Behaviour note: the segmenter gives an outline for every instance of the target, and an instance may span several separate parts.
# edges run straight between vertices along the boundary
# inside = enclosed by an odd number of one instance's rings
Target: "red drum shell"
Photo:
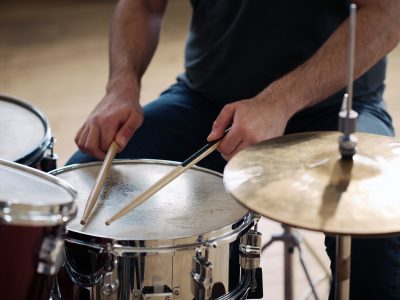
[[[47,236],[57,236],[59,228],[55,227],[35,227],[12,225],[4,224],[0,224],[0,240],[2,241],[1,252],[3,258],[2,265],[2,272],[0,272],[0,281],[3,288],[1,294],[2,299],[11,299],[15,300],[24,299],[36,299],[40,300],[44,299],[48,300],[50,296],[51,288],[55,277],[37,274],[36,270],[38,263],[38,256],[43,240]]]

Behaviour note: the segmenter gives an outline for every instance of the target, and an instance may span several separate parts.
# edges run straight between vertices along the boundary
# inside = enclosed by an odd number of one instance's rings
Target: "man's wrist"
[[[261,92],[259,96],[267,105],[272,106],[279,107],[279,109],[282,113],[284,117],[288,120],[298,111],[300,110],[296,101],[296,96],[291,94],[291,89],[287,87],[285,88],[283,84],[279,80],[272,83],[265,89]]]
[[[140,80],[133,71],[129,70],[119,70],[117,71],[113,71],[110,75],[106,88],[107,92],[112,89],[119,88],[125,86],[130,86],[134,87],[138,89],[140,88]]]
[[[139,98],[140,88],[140,82],[134,74],[130,72],[122,73],[124,72],[120,72],[111,76],[107,84],[106,89],[106,93],[110,95],[111,94],[120,94],[129,95],[137,100]]]

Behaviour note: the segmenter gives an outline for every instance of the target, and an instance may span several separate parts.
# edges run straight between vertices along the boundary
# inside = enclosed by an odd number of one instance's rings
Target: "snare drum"
[[[66,223],[76,215],[76,206],[74,200],[77,194],[68,184],[57,178],[32,168],[16,163],[0,160],[0,251],[2,259],[0,277],[1,299],[26,300],[30,299],[49,300],[55,276],[59,269],[63,255],[63,236]]]
[[[58,293],[54,298],[70,299],[239,299],[239,295],[243,298],[252,285],[252,273],[259,258],[259,251],[261,243],[259,234],[250,229],[258,219],[240,205],[224,191],[221,174],[198,167],[193,167],[177,178],[141,205],[107,227],[104,222],[137,195],[145,190],[177,166],[173,162],[146,160],[115,160],[92,216],[87,225],[80,225],[78,218],[67,226],[65,250],[65,264],[57,277]],[[80,192],[77,203],[82,214],[88,197],[101,167],[101,163],[89,163],[61,168],[51,173],[68,182]],[[248,240],[257,240],[256,245],[246,245]],[[249,239],[249,233],[257,237]]]
[[[47,148],[52,151],[53,141],[54,140],[51,136],[51,131],[47,120],[44,116],[37,108],[32,105],[10,96],[0,95],[0,112],[1,116],[0,121],[0,159],[11,161],[41,169],[49,172],[52,168],[43,163],[45,167],[40,167]],[[54,162],[56,158],[52,152],[48,159]],[[55,168],[55,162],[53,168]]]

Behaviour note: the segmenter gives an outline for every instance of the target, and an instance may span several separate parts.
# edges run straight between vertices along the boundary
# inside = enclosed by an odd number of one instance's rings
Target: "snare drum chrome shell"
[[[255,223],[254,216],[239,204],[224,191],[221,174],[203,168],[193,167],[165,187],[140,206],[109,226],[103,224],[106,220],[139,193],[145,190],[176,166],[175,162],[151,160],[115,160],[92,217],[86,226],[79,225],[79,217],[67,227],[65,254],[65,264],[58,278],[58,297],[64,299],[215,299],[232,291],[240,284],[239,247],[240,239]],[[82,212],[101,166],[100,162],[78,165],[73,165],[53,171],[52,174],[70,183],[79,191],[78,206]]]

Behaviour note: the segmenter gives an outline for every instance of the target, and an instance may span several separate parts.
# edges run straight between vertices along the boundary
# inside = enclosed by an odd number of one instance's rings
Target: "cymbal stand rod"
[[[293,265],[293,258],[294,248],[295,242],[291,239],[287,241],[289,242],[284,242],[284,283],[285,291],[284,296],[285,296],[284,300],[292,300],[294,291],[293,290],[293,278],[294,274]],[[290,238],[290,237],[292,233],[292,229],[289,227],[284,227],[286,238]]]
[[[336,265],[335,288],[335,300],[348,300],[350,293],[350,282],[351,248],[351,236],[347,235],[337,235],[336,240]]]
[[[339,150],[343,159],[352,159],[356,151],[357,138],[353,134],[356,130],[356,121],[358,114],[352,108],[353,88],[354,66],[355,44],[356,22],[356,10],[357,8],[355,4],[350,4],[349,33],[349,38],[348,61],[348,70],[347,74],[348,78],[348,82],[347,93],[345,93],[343,100],[342,108],[339,114],[339,129],[343,134],[339,139]]]
[[[356,23],[356,10],[357,8],[355,4],[351,4],[350,7],[349,30],[349,37],[348,60],[348,71],[347,75],[348,85],[347,87],[348,99],[347,111],[349,115],[351,110],[352,109],[353,89],[354,66],[355,62],[354,55],[355,57],[355,45]]]

